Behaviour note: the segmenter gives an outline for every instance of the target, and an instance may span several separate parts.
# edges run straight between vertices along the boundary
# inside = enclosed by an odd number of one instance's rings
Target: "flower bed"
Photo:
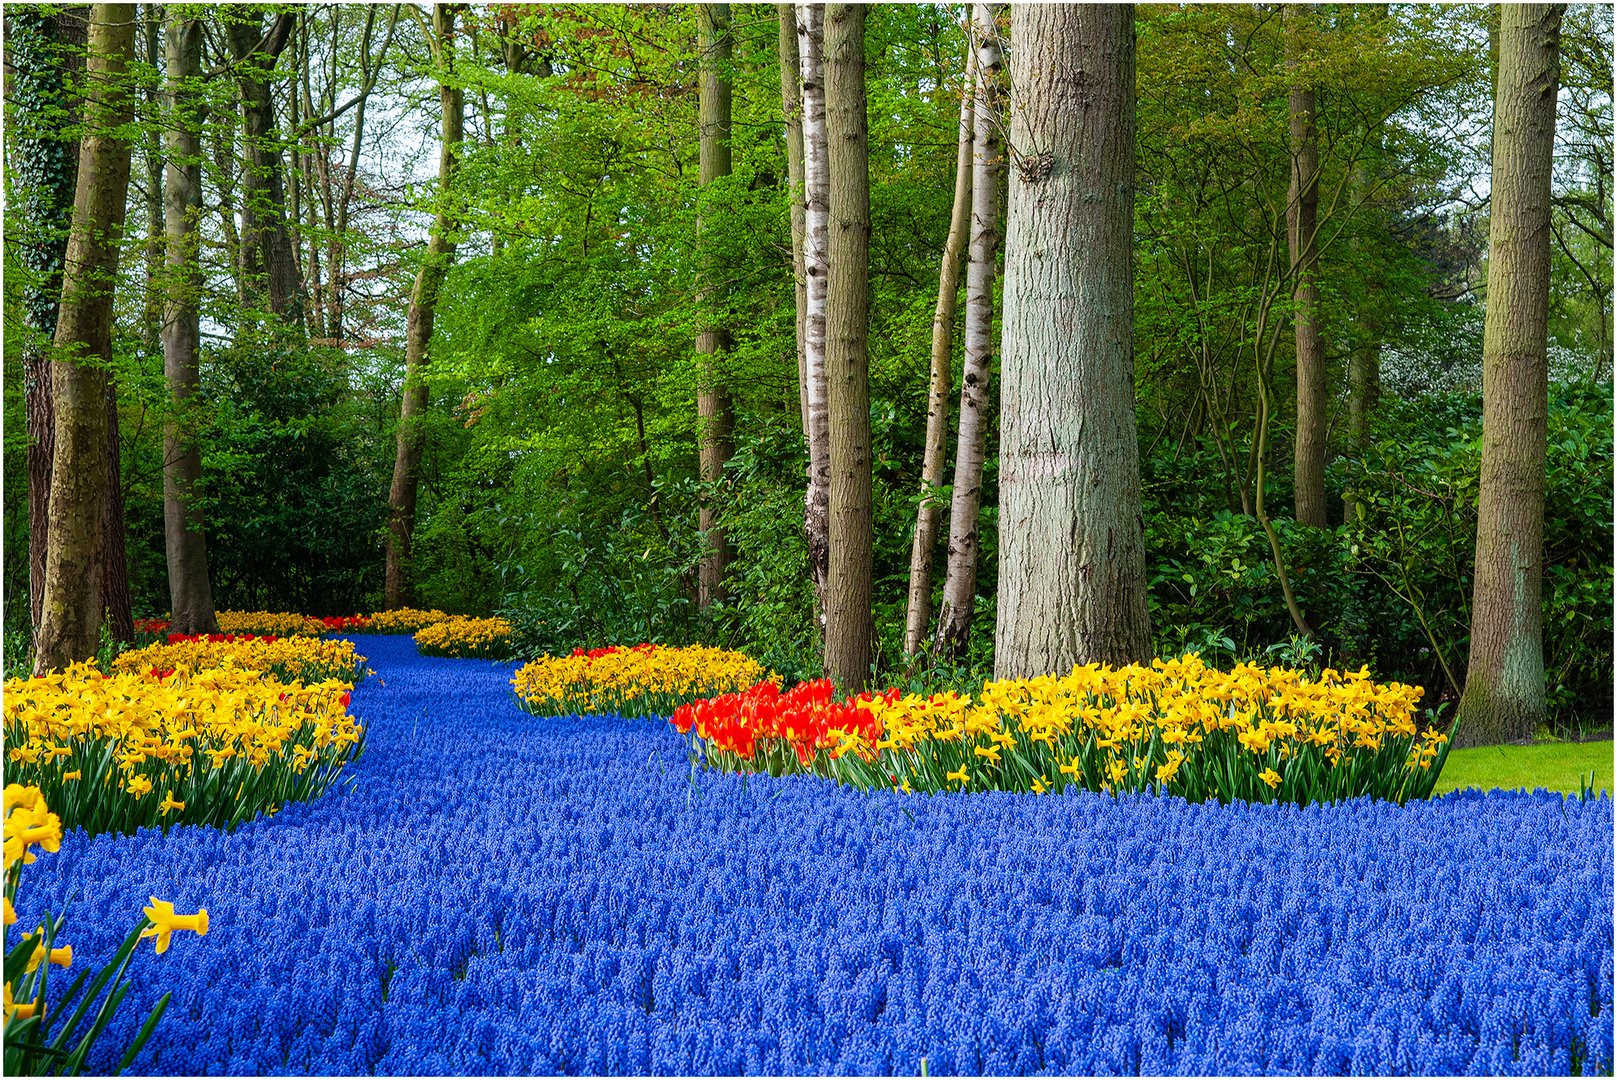
[[[502,618],[479,618],[463,616],[452,616],[424,627],[414,635],[414,641],[423,656],[501,660],[509,658],[511,649],[511,625]]]
[[[95,838],[69,832],[19,903],[25,926],[73,892],[75,962],[111,957],[149,894],[209,908],[213,928],[182,964],[141,964],[107,1046],[120,1047],[163,991],[175,993],[167,1016],[131,1071],[159,1075],[844,1074],[981,1074],[1557,1074],[1606,1072],[1612,1065],[1612,802],[1519,794],[1460,794],[1401,806],[1361,799],[1334,806],[1192,804],[1153,796],[972,794],[932,799],[854,791],[816,778],[689,774],[678,737],[662,726],[602,716],[537,725],[513,706],[501,669],[420,660],[408,640],[361,642],[381,675],[353,692],[371,730],[354,792],[292,807],[224,838],[209,829]],[[453,762],[433,750],[423,708],[433,729],[456,733]],[[112,1050],[90,1059],[93,1074],[117,1066]]]
[[[351,641],[300,637],[284,638],[237,635],[192,636],[171,634],[166,642],[124,652],[113,661],[115,671],[146,674],[170,672],[179,669],[194,671],[225,666],[260,671],[284,682],[318,683],[337,680],[351,687],[365,676],[365,657],[358,655]]]
[[[974,698],[948,692],[925,698],[890,692],[849,702],[832,701],[829,683],[807,684],[783,695],[772,683],[680,707],[670,720],[712,767],[732,771],[812,771],[864,789],[895,788],[903,791],[988,790],[1047,793],[1073,786],[1095,791],[1170,793],[1192,800],[1316,803],[1370,795],[1396,802],[1429,796],[1447,754],[1448,736],[1432,727],[1420,732],[1414,715],[1421,688],[1372,682],[1367,672],[1324,671],[1316,681],[1294,670],[1240,665],[1228,673],[1207,667],[1194,656],[1117,669],[1096,665],[1077,668],[1069,676],[990,682]]]
[[[374,634],[405,634],[412,635],[427,627],[451,617],[446,613],[435,609],[425,610],[401,608],[392,610],[375,612],[368,617],[366,632]]]
[[[326,632],[325,624],[318,618],[290,612],[238,611],[220,611],[215,613],[221,634],[284,637],[307,635],[317,636]]]
[[[144,826],[203,824],[230,828],[260,813],[272,813],[285,803],[312,799],[329,789],[362,746],[363,730],[348,713],[349,685],[343,682],[289,683],[226,663],[224,667],[153,674],[142,672],[104,676],[89,663],[76,664],[61,674],[5,682],[4,716],[8,780],[37,786],[67,828],[130,833]]]
[[[667,716],[683,703],[748,687],[766,675],[764,668],[740,652],[702,646],[665,647],[647,643],[631,647],[612,646],[587,651],[580,649],[565,657],[542,657],[518,669],[511,682],[522,708],[537,715],[550,716],[607,713],[634,717]]]

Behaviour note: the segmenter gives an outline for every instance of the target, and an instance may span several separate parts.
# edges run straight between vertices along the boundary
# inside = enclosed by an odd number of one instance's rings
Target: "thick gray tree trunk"
[[[829,500],[830,474],[826,356],[826,314],[829,265],[829,237],[830,188],[826,123],[826,93],[823,70],[825,4],[799,3],[796,11],[802,99],[804,234],[804,340],[806,404],[808,423],[809,476],[805,501],[805,529],[810,566],[822,626],[826,617],[829,546]]]
[[[1302,81],[1293,81],[1288,98],[1291,159],[1287,214],[1289,251],[1292,270],[1295,332],[1297,429],[1294,450],[1294,513],[1299,524],[1323,527],[1327,524],[1324,487],[1326,448],[1326,380],[1324,347],[1320,324],[1317,272],[1317,232],[1320,164],[1314,90]],[[1308,5],[1288,5],[1285,9],[1287,68],[1294,71],[1300,63],[1300,53],[1307,41],[1306,24],[1313,17]]]
[[[873,635],[872,588],[873,561],[872,476],[867,347],[868,313],[867,276],[870,230],[867,117],[864,60],[865,6],[854,4],[827,5],[825,44],[825,99],[831,210],[825,371],[828,390],[829,463],[830,467],[826,645],[826,673],[850,693],[869,684]]]
[[[434,4],[431,48],[438,71],[441,118],[441,131],[436,210],[425,253],[412,290],[406,326],[406,369],[396,441],[395,465],[389,494],[390,514],[384,585],[386,609],[398,609],[410,601],[410,564],[419,485],[419,474],[425,439],[423,424],[428,404],[428,388],[424,379],[439,293],[455,252],[454,217],[451,211],[452,185],[459,161],[464,131],[464,93],[455,75],[454,35],[455,5]]]
[[[1144,661],[1150,654],[1133,376],[1132,263],[1135,71],[1132,5],[1014,5],[1011,51],[1011,148],[1002,371],[1000,545],[996,675],[1001,678],[1067,671],[1080,663]]]
[[[218,632],[209,572],[203,515],[193,496],[202,472],[193,400],[199,387],[200,301],[204,283],[200,262],[200,220],[202,215],[200,120],[197,98],[203,28],[200,19],[184,17],[171,7],[165,32],[169,116],[164,140],[166,155],[164,195],[166,298],[162,327],[163,363],[174,410],[165,424],[163,477],[165,542],[171,606],[171,632],[191,634]]]
[[[133,57],[136,13],[133,4],[95,4],[91,10],[84,108],[85,132],[81,142],[72,224],[66,255],[62,297],[51,360],[54,431],[45,583],[34,670],[40,674],[95,655],[103,613],[105,557],[109,495],[108,410],[113,297],[131,162],[129,134],[134,103],[126,72]]]
[[[993,288],[999,239],[999,211],[1004,161],[1000,135],[999,85],[1002,61],[994,4],[978,3],[974,6],[972,38],[978,55],[974,128],[971,237],[967,263],[967,302],[964,331],[964,355],[945,586],[938,621],[936,643],[938,655],[958,659],[967,651],[976,596],[982,481],[991,403],[989,394],[995,341],[993,335]]]
[[[922,465],[921,490],[913,541],[906,617],[905,654],[913,656],[922,649],[931,622],[933,577],[932,566],[942,506],[935,492],[943,484],[949,423],[953,333],[962,263],[972,210],[973,132],[976,91],[977,49],[968,49],[957,145],[957,164],[950,227],[940,265],[938,294],[932,326],[927,422]]]
[[[1483,353],[1483,436],[1469,664],[1458,712],[1460,745],[1484,745],[1531,738],[1546,716],[1541,604],[1547,419],[1547,328],[1551,254],[1551,190],[1559,67],[1559,31],[1565,5],[1501,5],[1494,117],[1488,290]]]
[[[699,301],[706,309],[705,323],[696,336],[696,348],[699,358],[698,413],[699,464],[703,482],[717,486],[734,451],[734,417],[721,359],[731,349],[731,331],[713,311],[725,308],[721,290],[722,266],[711,255],[703,261]],[[732,48],[729,4],[706,4],[698,7],[700,42],[699,136],[699,180],[704,190],[730,174],[732,166],[731,137],[732,88],[730,70]],[[699,510],[699,526],[705,550],[698,567],[698,606],[703,610],[725,598],[724,579],[731,558],[725,532],[719,525],[712,494],[703,496]],[[705,232],[712,229],[711,208],[698,215],[696,226],[699,245]]]

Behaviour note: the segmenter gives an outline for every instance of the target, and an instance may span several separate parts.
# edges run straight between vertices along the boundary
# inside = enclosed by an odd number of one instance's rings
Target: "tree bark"
[[[734,451],[734,420],[722,359],[731,347],[731,332],[716,311],[724,308],[721,279],[724,268],[709,254],[703,261],[698,299],[705,312],[705,324],[695,338],[698,357],[698,430],[700,474],[705,484],[717,486]],[[714,183],[731,174],[731,37],[729,4],[708,4],[698,6],[700,37],[699,142],[699,181],[706,194]],[[698,606],[701,611],[725,599],[724,579],[731,556],[711,491],[702,497],[698,520],[705,550],[698,567]],[[696,222],[699,247],[712,225],[712,208],[705,205]]]
[[[21,223],[15,251],[18,262],[30,273],[21,293],[24,328],[21,350],[28,445],[26,458],[29,510],[29,561],[30,621],[36,640],[41,622],[47,559],[51,473],[55,441],[49,348],[57,327],[63,268],[72,218],[78,163],[77,145],[70,133],[79,113],[69,85],[82,71],[88,6],[66,7],[49,16],[36,7],[18,6],[7,12],[8,94],[14,102],[32,104],[26,112],[19,110],[10,160],[15,180],[16,218]]]
[[[805,503],[805,529],[811,573],[822,629],[827,617],[830,464],[828,442],[826,348],[827,326],[829,186],[826,102],[822,68],[825,4],[801,3],[797,5],[797,31],[801,67],[804,195],[804,338],[806,405],[808,424],[809,475]]]
[[[1144,661],[1151,655],[1133,380],[1132,262],[1135,72],[1132,5],[1014,5],[1011,56],[1013,168],[1009,187],[1002,374],[1000,554],[996,676],[1002,678],[1065,672],[1077,663]]]
[[[791,194],[792,257],[795,288],[795,338],[801,422],[806,441],[810,439],[811,423],[808,408],[809,395],[805,347],[806,296],[804,174],[800,64],[794,4],[776,4],[779,27],[778,44],[789,189]]]
[[[972,37],[977,54],[977,79],[975,92],[971,238],[967,266],[967,303],[964,331],[964,356],[945,587],[938,620],[936,650],[942,656],[957,660],[966,654],[975,604],[983,473],[990,405],[989,390],[993,364],[993,287],[998,246],[999,206],[1004,156],[1000,141],[998,86],[1002,63],[994,5],[979,3],[974,6]]]
[[[1297,523],[1320,527],[1327,525],[1324,486],[1326,431],[1325,355],[1320,323],[1317,275],[1317,232],[1320,166],[1314,90],[1295,76],[1288,97],[1290,140],[1290,184],[1287,209],[1289,254],[1292,267],[1296,361],[1296,403],[1297,425],[1294,449],[1294,510]],[[1304,28],[1313,15],[1307,5],[1292,5],[1285,7],[1286,67],[1295,74],[1306,39]]]
[[[164,197],[167,277],[162,339],[165,375],[172,399],[164,434],[164,529],[173,632],[191,634],[219,632],[207,559],[203,513],[193,497],[202,472],[193,401],[199,387],[200,299],[204,283],[200,264],[201,174],[197,84],[200,77],[202,22],[170,11],[165,45],[170,116],[165,130],[166,170]]]
[[[161,349],[161,335],[164,300],[161,280],[164,257],[163,247],[165,236],[163,193],[163,162],[161,136],[161,92],[154,82],[146,87],[144,94],[148,114],[141,138],[145,190],[143,194],[146,217],[146,240],[143,252],[145,277],[142,316],[142,338],[148,355],[155,356]],[[145,61],[153,72],[159,70],[161,6],[147,3],[140,31],[140,43]]]
[[[301,282],[297,257],[283,209],[285,198],[282,158],[268,78],[289,38],[295,16],[285,12],[277,15],[266,37],[259,8],[243,7],[228,23],[228,36],[238,67],[238,85],[241,100],[245,154],[242,184],[241,276],[256,295],[266,298],[271,311],[288,324],[302,325]]]
[[[427,247],[412,290],[407,321],[405,377],[396,442],[396,456],[389,497],[390,525],[384,584],[386,608],[393,611],[410,601],[409,573],[424,435],[422,424],[429,400],[424,375],[427,366],[437,300],[455,250],[451,197],[453,181],[458,166],[464,127],[463,91],[454,79],[454,5],[433,5],[433,53],[439,72],[441,135],[436,212]]]
[[[826,642],[825,664],[828,675],[847,692],[863,689],[870,680],[873,632],[872,593],[873,553],[871,436],[868,376],[868,266],[870,229],[867,119],[864,62],[865,7],[857,4],[827,5],[825,44],[825,124],[831,207],[825,355],[830,466]]]
[[[932,328],[927,423],[923,456],[920,497],[913,540],[906,617],[905,654],[913,656],[921,650],[928,633],[932,612],[932,563],[942,508],[935,493],[943,482],[949,421],[949,403],[952,362],[952,343],[962,261],[972,208],[973,134],[977,86],[977,49],[968,48],[957,144],[957,164],[950,227],[940,264],[939,287]]]
[[[85,119],[61,301],[51,360],[55,444],[51,470],[50,517],[44,595],[34,668],[40,674],[95,655],[103,612],[103,577],[109,485],[107,443],[108,372],[119,237],[124,224],[131,157],[128,130],[132,120],[133,96],[126,76],[135,40],[135,7],[131,4],[95,4],[92,9],[88,38]]]
[[[1559,59],[1559,31],[1565,5],[1501,5],[1494,117],[1488,290],[1483,347],[1483,434],[1469,664],[1458,712],[1458,745],[1483,745],[1531,738],[1546,716],[1541,604],[1547,420],[1547,325],[1551,259],[1550,216]]]

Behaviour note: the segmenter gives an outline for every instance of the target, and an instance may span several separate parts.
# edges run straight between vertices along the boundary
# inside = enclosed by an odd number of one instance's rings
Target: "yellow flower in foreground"
[[[946,773],[946,781],[955,781],[961,784],[963,787],[969,784],[970,778],[968,771],[963,767],[961,769]]]
[[[82,778],[82,770],[74,770],[63,774],[62,778],[64,781],[71,780],[78,780]]]
[[[176,931],[190,930],[205,937],[208,931],[208,913],[204,907],[193,915],[175,915],[172,903],[160,901],[154,895],[151,899],[151,905],[143,909],[146,916],[154,925],[141,932],[141,938],[156,937],[155,952],[162,955],[169,946],[171,934]]]
[[[3,918],[3,925],[8,926],[14,924],[18,918],[9,898],[4,899]]]
[[[1160,783],[1165,783],[1173,779],[1186,756],[1181,752],[1176,750],[1168,753],[1165,763],[1156,770],[1156,780]]]
[[[143,775],[138,775],[131,778],[127,785],[127,792],[138,797],[143,797],[151,792],[153,786],[151,780]]]
[[[9,809],[4,824],[4,859],[7,870],[19,863],[26,865],[33,862],[35,857],[27,848],[36,844],[48,852],[57,852],[62,835],[61,821],[57,815],[49,811],[41,798],[30,804],[18,801],[13,809]],[[38,788],[30,788],[34,794],[38,796]],[[8,790],[8,804],[12,800]]]
[[[71,945],[59,947],[54,947],[50,949],[48,954],[49,962],[59,967],[66,968],[71,966],[73,958]],[[46,960],[47,953],[42,943],[37,945],[25,968],[26,972],[33,972]],[[35,933],[43,934],[43,927],[40,927]]]
[[[4,1010],[7,1023],[13,1019],[26,1019],[35,1016],[37,1004],[33,1002],[18,1004],[14,1003],[10,984],[6,983],[3,990]]]
[[[1277,788],[1281,781],[1282,777],[1271,768],[1266,768],[1258,777],[1272,789]]]
[[[184,811],[186,804],[182,801],[175,800],[173,791],[171,788],[160,804],[160,814],[165,817],[170,810],[175,810]]]

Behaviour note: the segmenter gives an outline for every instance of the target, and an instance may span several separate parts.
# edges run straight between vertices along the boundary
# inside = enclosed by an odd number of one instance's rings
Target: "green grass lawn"
[[[1594,775],[1593,786],[1598,790],[1611,791],[1614,767],[1614,743],[1607,740],[1587,743],[1544,743],[1527,746],[1498,746],[1463,749],[1451,752],[1433,793],[1438,795],[1462,788],[1547,790],[1575,794],[1580,792],[1580,776]]]

